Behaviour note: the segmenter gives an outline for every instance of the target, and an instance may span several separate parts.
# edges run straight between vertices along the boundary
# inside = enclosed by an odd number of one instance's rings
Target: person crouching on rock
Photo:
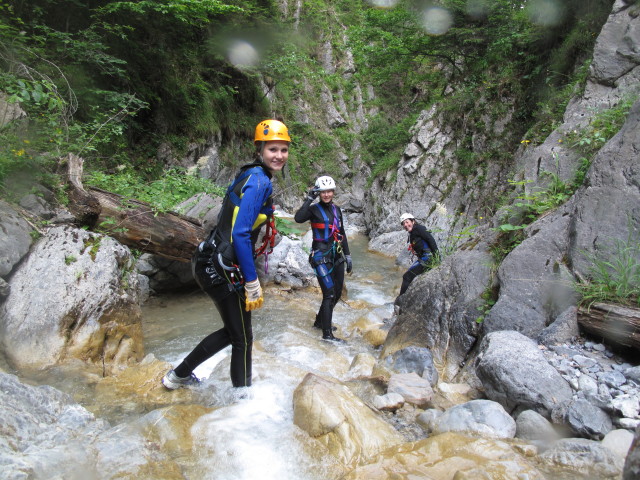
[[[397,304],[399,297],[404,294],[413,280],[419,275],[431,269],[434,256],[438,254],[438,248],[434,238],[428,230],[422,225],[417,223],[413,215],[409,213],[403,213],[400,218],[401,226],[409,233],[408,238],[409,249],[416,260],[403,275],[403,279],[399,295],[395,303]]]
[[[321,176],[316,180],[314,188],[309,191],[303,204],[295,214],[294,218],[297,223],[310,222],[313,237],[312,248],[309,261],[315,273],[322,291],[322,302],[313,326],[322,330],[322,338],[330,341],[345,342],[333,335],[332,317],[334,308],[341,296],[344,282],[345,264],[347,273],[352,273],[352,262],[345,230],[341,209],[333,203],[336,186],[334,179],[328,176]],[[312,203],[319,195],[319,202]]]
[[[256,147],[256,161],[242,167],[240,172],[227,190],[216,225],[205,240],[197,248],[192,259],[192,270],[198,285],[214,302],[225,326],[203,339],[176,368],[168,372],[161,381],[168,390],[191,385],[199,382],[193,372],[195,368],[224,348],[231,344],[231,356],[230,377],[234,387],[250,387],[252,378],[252,337],[251,312],[261,307],[263,303],[263,294],[254,263],[256,241],[261,226],[267,224],[266,238],[276,234],[273,220],[272,175],[283,169],[288,159],[290,139],[287,127],[280,121],[270,119],[260,122],[255,129],[254,143]]]

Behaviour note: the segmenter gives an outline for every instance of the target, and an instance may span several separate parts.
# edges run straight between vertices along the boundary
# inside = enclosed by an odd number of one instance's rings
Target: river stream
[[[349,240],[354,265],[352,274],[346,276],[347,293],[335,308],[334,323],[337,327],[336,335],[347,340],[345,345],[321,340],[321,331],[312,327],[322,297],[319,289],[293,292],[273,286],[266,290],[264,307],[254,313],[253,320],[254,341],[253,384],[248,390],[231,388],[228,371],[230,347],[220,352],[194,371],[201,380],[202,401],[209,406],[222,407],[200,419],[191,431],[202,455],[191,467],[200,479],[332,479],[332,459],[318,453],[324,450],[293,424],[293,391],[308,371],[332,376],[340,380],[348,380],[350,364],[357,353],[366,352],[378,356],[373,347],[364,341],[354,327],[363,317],[378,318],[392,312],[392,303],[398,290],[402,273],[392,259],[367,251],[367,239],[359,234]],[[176,366],[203,337],[223,325],[210,299],[200,292],[185,295],[157,297],[143,308],[145,351]]]

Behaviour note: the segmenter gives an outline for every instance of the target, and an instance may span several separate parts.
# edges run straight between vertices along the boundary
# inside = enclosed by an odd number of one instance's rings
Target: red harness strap
[[[266,223],[265,228],[265,232],[263,237],[262,244],[255,250],[254,254],[254,258],[264,254],[265,258],[265,274],[268,270],[268,255],[272,253],[275,245],[276,236],[278,232],[275,223],[275,218],[272,214]]]

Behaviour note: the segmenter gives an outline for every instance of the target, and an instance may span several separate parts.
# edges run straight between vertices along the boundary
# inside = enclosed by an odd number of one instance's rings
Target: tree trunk
[[[585,331],[591,334],[605,339],[613,344],[628,348],[640,349],[640,309],[633,308],[616,305],[600,303],[595,303],[588,308],[580,308],[578,311],[578,323]]]
[[[81,183],[83,159],[69,153],[68,160],[70,210],[74,215],[78,223],[109,235],[123,244],[146,253],[152,253],[169,259],[188,262],[196,246],[203,240],[205,233],[201,223],[196,219],[173,212],[156,213],[149,204],[96,188],[85,190]]]

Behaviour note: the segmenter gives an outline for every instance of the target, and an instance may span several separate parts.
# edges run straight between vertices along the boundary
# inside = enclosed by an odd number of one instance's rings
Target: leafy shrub
[[[188,174],[176,168],[172,168],[165,171],[161,177],[155,180],[147,181],[138,173],[130,169],[125,169],[115,174],[108,174],[97,171],[89,173],[85,180],[87,184],[125,196],[146,202],[153,206],[157,211],[169,211],[178,204],[199,193],[207,193],[214,196],[224,196],[225,189],[213,183],[209,180]]]

